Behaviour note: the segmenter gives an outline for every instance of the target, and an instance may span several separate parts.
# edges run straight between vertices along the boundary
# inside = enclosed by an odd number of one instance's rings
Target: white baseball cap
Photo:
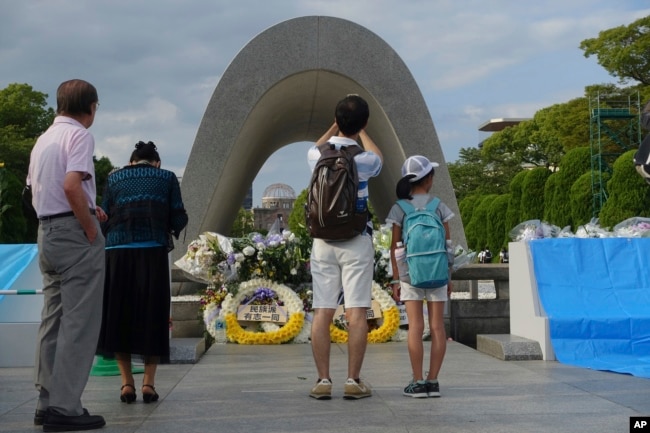
[[[434,168],[440,165],[436,162],[429,161],[429,159],[423,156],[419,155],[415,155],[406,159],[401,169],[402,177],[413,175],[414,177],[410,179],[410,182],[415,182],[419,180],[431,172]]]

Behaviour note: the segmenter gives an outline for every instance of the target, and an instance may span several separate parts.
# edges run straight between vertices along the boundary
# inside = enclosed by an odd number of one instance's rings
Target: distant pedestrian
[[[499,255],[500,263],[509,263],[509,255],[507,249],[504,247],[503,247]]]
[[[488,264],[491,263],[492,259],[492,254],[489,248],[490,247],[486,247],[483,253],[483,262],[484,264]]]

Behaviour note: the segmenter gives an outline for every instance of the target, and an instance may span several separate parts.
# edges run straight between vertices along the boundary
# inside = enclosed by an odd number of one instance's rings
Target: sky
[[[491,118],[531,118],[537,110],[583,96],[586,85],[618,82],[598,64],[595,57],[585,58],[579,47],[581,40],[597,37],[600,31],[630,23],[650,14],[648,0],[489,0],[237,0],[147,0],[0,0],[0,90],[12,83],[27,83],[35,90],[48,94],[48,105],[56,109],[55,90],[65,79],[82,78],[97,86],[101,106],[91,130],[96,140],[96,157],[107,156],[116,167],[126,164],[137,140],[156,142],[164,167],[182,177],[199,126],[208,103],[224,71],[248,42],[270,27],[296,17],[317,15],[338,17],[355,22],[379,36],[397,52],[412,73],[430,112],[447,162],[457,161],[460,148],[474,147],[489,136],[477,128]],[[286,183],[298,194],[309,182],[305,143],[293,143],[274,153],[260,170],[253,185],[253,206],[260,206],[264,188],[274,183]]]

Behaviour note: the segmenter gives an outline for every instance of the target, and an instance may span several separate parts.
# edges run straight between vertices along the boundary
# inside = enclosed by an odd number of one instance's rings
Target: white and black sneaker
[[[415,398],[428,398],[428,389],[427,385],[424,380],[420,380],[415,382],[411,381],[403,390],[403,395]]]
[[[436,398],[441,396],[439,387],[439,383],[436,379],[436,381],[426,380],[426,385],[428,397],[436,397]]]

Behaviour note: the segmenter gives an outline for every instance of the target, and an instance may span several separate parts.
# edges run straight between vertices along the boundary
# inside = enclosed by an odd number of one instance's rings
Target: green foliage
[[[587,98],[581,97],[545,108],[535,113],[534,120],[540,127],[529,137],[531,142],[542,148],[549,168],[558,166],[563,155],[570,150],[576,147],[588,146],[590,141],[589,102]]]
[[[308,188],[305,188],[297,197],[294,203],[293,209],[288,218],[288,229],[297,236],[303,238],[309,238],[309,234],[305,222],[305,207],[307,203],[308,193]]]
[[[553,188],[553,196],[547,198],[546,205],[548,209],[545,215],[549,223],[556,225],[562,228],[566,226],[571,226],[575,228],[572,217],[570,193],[573,183],[583,174],[591,171],[591,151],[589,147],[580,147],[569,150],[560,162],[560,170],[553,175],[558,177],[552,180],[556,184]]]
[[[549,169],[542,167],[538,167],[529,171],[525,177],[522,184],[522,190],[520,206],[520,216],[523,221],[534,219],[542,219],[544,212],[544,188],[546,181],[551,174]]]
[[[522,171],[514,177],[510,184],[510,194],[505,222],[506,236],[506,241],[509,241],[508,234],[513,228],[523,221],[521,218],[520,210],[521,206],[520,207],[522,192],[522,185],[527,173],[526,171]]]
[[[593,215],[592,192],[592,172],[587,172],[582,175],[575,181],[571,187],[570,196],[571,218],[573,222],[573,230],[575,231],[580,226],[586,224],[591,221]]]
[[[549,222],[553,222],[554,218],[553,214],[556,208],[553,205],[555,197],[558,193],[560,178],[558,172],[554,172],[547,180],[545,184],[544,191],[545,202],[546,204],[544,211],[543,220]]]
[[[493,200],[488,209],[487,221],[488,225],[487,243],[492,251],[499,251],[503,246],[507,247],[507,241],[506,243],[507,234],[505,222],[510,198],[510,194],[503,194],[498,196]]]
[[[21,203],[21,187],[22,183],[10,172],[5,168],[0,168],[0,244],[8,244],[25,243],[27,230],[27,222],[23,215]]]
[[[55,111],[51,108],[47,108],[47,94],[33,90],[31,86],[27,84],[22,84],[14,83],[9,85],[4,89],[0,90],[0,129],[11,129],[16,136],[27,138],[35,139],[47,129],[52,122],[55,116]]]
[[[254,224],[254,214],[252,210],[247,210],[242,207],[238,211],[237,216],[231,228],[229,236],[238,238],[240,237],[244,237],[251,232],[255,231]]]
[[[447,164],[457,201],[461,201],[470,195],[485,194],[487,190],[484,174],[487,169],[487,164],[483,159],[480,149],[474,148],[462,148],[459,152],[459,161]]]
[[[104,156],[98,159],[93,155],[93,160],[95,172],[95,177],[97,196],[96,202],[99,204],[102,202],[101,197],[105,191],[106,183],[109,173],[115,168],[111,162],[109,158]]]
[[[477,195],[473,195],[464,198],[463,200],[459,202],[459,210],[461,214],[461,218],[463,223],[463,226],[467,226],[471,220],[474,209],[481,200],[481,196]]]
[[[648,54],[650,50],[650,16],[646,16],[635,21],[627,26],[624,25],[599,32],[599,37],[584,40],[579,44],[586,58],[596,54],[599,64],[611,75],[618,78],[620,82],[624,83],[631,79],[650,86],[650,58]]]
[[[507,193],[510,182],[515,175],[522,170],[522,161],[523,155],[526,151],[528,144],[518,138],[517,133],[521,127],[517,125],[492,134],[488,139],[484,140],[481,154],[486,165],[486,171],[481,174],[485,183],[485,193],[493,193],[500,194]]]
[[[499,196],[496,194],[491,194],[482,197],[475,207],[472,213],[472,217],[469,223],[465,227],[465,231],[468,247],[476,251],[483,249],[488,243],[488,213],[491,203]]]
[[[609,198],[605,203],[599,215],[599,222],[602,227],[611,227],[629,218],[637,216],[642,217],[650,217],[650,187],[636,171],[633,162],[633,156],[636,150],[631,150],[620,156],[614,163],[612,176],[607,185],[609,194]]]

